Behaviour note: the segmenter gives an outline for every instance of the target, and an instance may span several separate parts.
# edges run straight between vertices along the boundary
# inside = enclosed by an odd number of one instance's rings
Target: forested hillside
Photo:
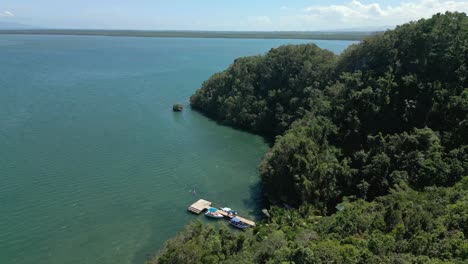
[[[290,45],[274,49],[264,56],[247,57],[238,59],[225,71],[216,74],[203,84],[202,88],[191,97],[191,103],[192,107],[226,124],[249,130],[266,135],[278,135],[284,132],[292,122],[305,115],[319,100],[316,93],[323,90],[331,78],[338,58],[332,52],[320,49],[315,45]]]
[[[259,167],[266,196],[272,204],[287,203],[299,209],[285,210],[272,207],[271,218],[255,230],[244,234],[233,233],[222,228],[217,232],[206,226],[199,232],[186,230],[168,244],[155,263],[216,263],[220,262],[255,263],[322,263],[436,263],[446,261],[459,262],[468,261],[468,200],[467,190],[468,156],[468,17],[462,13],[446,13],[403,25],[380,36],[372,37],[352,46],[339,57],[314,45],[282,46],[263,55],[238,59],[226,70],[211,77],[191,98],[192,107],[223,123],[276,138],[271,150],[264,158]],[[202,242],[211,246],[199,247]]]

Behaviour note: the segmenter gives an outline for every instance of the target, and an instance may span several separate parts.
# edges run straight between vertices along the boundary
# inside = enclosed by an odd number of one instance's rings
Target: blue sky
[[[455,11],[468,12],[468,0],[412,0],[408,1],[394,0],[383,1],[373,0],[329,0],[325,1],[295,0],[182,0],[60,0],[0,0],[0,21],[10,22],[50,28],[80,28],[113,29],[196,30],[321,30],[383,26],[399,24],[424,17],[429,17],[436,12]]]

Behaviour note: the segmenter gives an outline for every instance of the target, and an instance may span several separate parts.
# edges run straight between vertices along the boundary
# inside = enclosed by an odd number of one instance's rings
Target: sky
[[[412,0],[408,1],[394,0],[379,1],[374,0],[207,0],[50,0],[0,0],[0,22],[20,23],[37,27],[52,28],[85,29],[129,29],[152,30],[189,30],[248,31],[304,31],[371,28],[385,26],[392,26],[423,18],[427,18],[438,12],[455,11],[468,13],[468,0]]]

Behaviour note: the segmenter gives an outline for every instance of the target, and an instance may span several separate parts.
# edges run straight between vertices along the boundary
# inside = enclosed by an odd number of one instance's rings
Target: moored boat
[[[243,230],[247,228],[248,226],[248,225],[242,222],[239,218],[235,217],[230,220],[230,224],[235,227]]]
[[[218,219],[225,217],[223,215],[217,212],[218,210],[216,208],[210,207],[205,214],[205,216]]]
[[[238,214],[237,211],[235,211],[230,208],[226,207],[223,207],[219,209],[227,213],[232,216],[236,216]]]

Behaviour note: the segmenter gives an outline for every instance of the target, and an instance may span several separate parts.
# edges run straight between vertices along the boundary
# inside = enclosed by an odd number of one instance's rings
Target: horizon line
[[[145,37],[174,38],[212,38],[264,39],[293,39],[326,40],[341,40],[360,41],[368,37],[376,35],[383,34],[384,31],[212,31],[178,30],[127,30],[123,29],[119,30],[79,29],[0,29],[0,34],[7,35],[63,35],[86,36],[99,36],[122,37]]]
[[[118,28],[112,29],[88,28],[55,28],[33,27],[26,27],[22,28],[0,28],[1,31],[19,31],[28,30],[43,31],[47,30],[58,31],[62,30],[73,31],[126,31],[149,32],[201,32],[224,33],[329,33],[352,32],[358,32],[367,33],[382,32],[386,31],[390,29],[357,29],[351,28],[315,30],[202,30],[180,29],[116,29]]]

